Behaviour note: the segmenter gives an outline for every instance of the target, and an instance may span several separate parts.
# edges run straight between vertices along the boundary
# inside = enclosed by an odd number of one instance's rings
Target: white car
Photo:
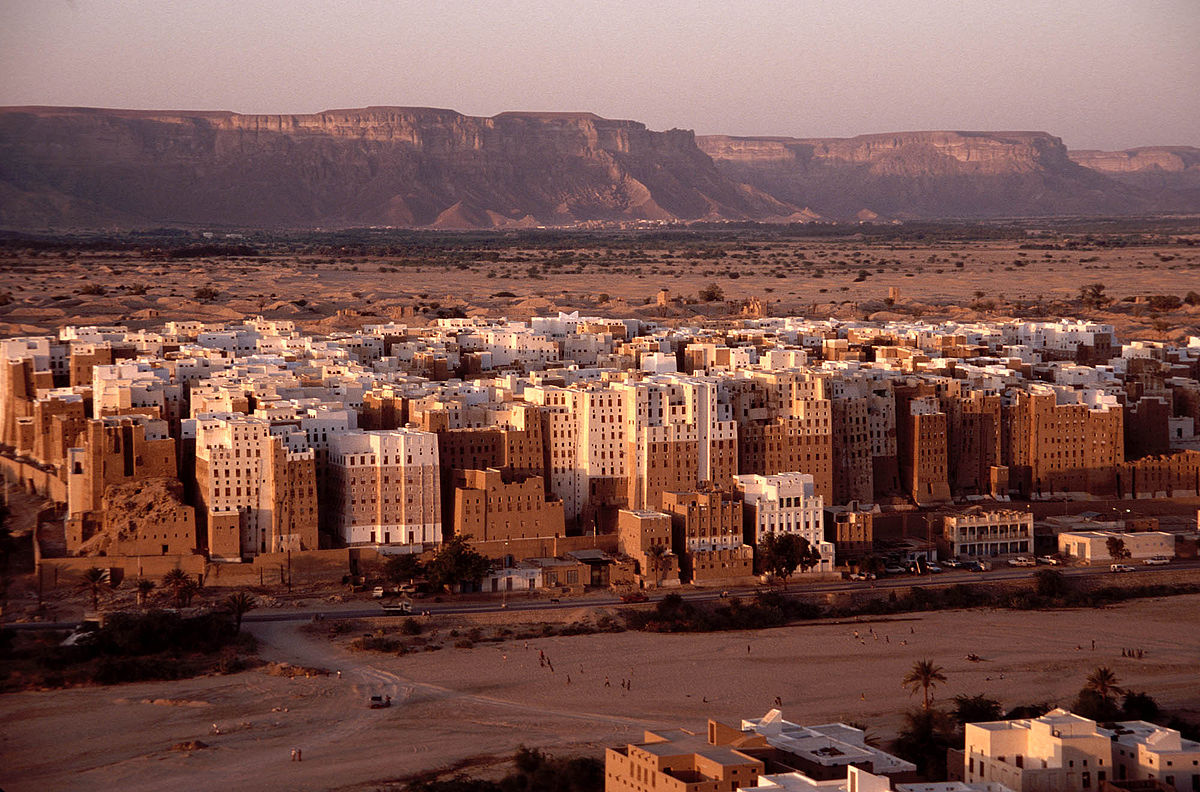
[[[1119,573],[1134,572],[1137,570],[1132,565],[1118,563],[1110,565],[1110,571],[1114,573]]]
[[[1020,567],[1031,567],[1036,565],[1034,559],[1024,556],[1018,556],[1007,561],[1009,566]]]
[[[1157,566],[1160,565],[1168,565],[1171,561],[1170,557],[1160,555],[1147,558],[1141,562],[1145,565]]]

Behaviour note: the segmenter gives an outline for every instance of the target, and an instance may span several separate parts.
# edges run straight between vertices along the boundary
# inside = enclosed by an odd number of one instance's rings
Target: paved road
[[[785,594],[800,595],[896,589],[918,585],[931,588],[962,584],[1032,579],[1038,569],[1054,568],[1062,571],[1065,576],[1075,578],[1112,575],[1107,566],[1085,567],[1002,567],[982,573],[951,570],[938,574],[918,577],[910,575],[886,576],[874,581],[840,581],[810,584],[793,582]],[[587,607],[604,607],[624,604],[615,593],[596,596],[528,599],[516,598],[504,604],[493,599],[464,601],[456,598],[440,603],[428,598],[413,601],[416,612],[427,611],[432,615],[508,612],[530,612]],[[260,609],[245,615],[245,622],[309,621],[315,616],[334,618],[387,618],[376,602],[307,605],[299,608]],[[1155,574],[1169,571],[1200,570],[1200,560],[1177,560],[1166,566],[1135,565],[1139,573]],[[692,603],[720,599],[721,591],[703,589],[673,591]],[[71,629],[77,622],[64,622],[12,623],[4,626],[16,629]],[[751,596],[765,588],[757,586],[726,588],[730,596]],[[654,603],[673,592],[662,591],[648,594],[648,602]]]
[[[1108,576],[1112,574],[1107,567],[1005,567],[980,573],[951,570],[939,574],[919,577],[908,575],[882,577],[875,581],[841,581],[813,584],[793,583],[785,594],[798,595],[895,589],[918,585],[931,588],[973,583],[1031,579],[1038,569],[1056,568],[1068,577]],[[564,597],[555,602],[550,599],[514,600],[504,605],[494,600],[438,603],[428,599],[414,600],[414,611],[428,611],[432,614],[458,614],[509,611],[531,611],[624,605],[618,595],[607,595],[577,598]],[[316,614],[337,618],[382,617],[379,607],[373,604],[365,607],[324,608],[319,606],[283,611],[255,611],[246,616],[246,621],[281,621],[310,619]],[[1164,567],[1138,566],[1138,571],[1152,573],[1174,570],[1200,570],[1200,560],[1194,561],[1176,561]],[[720,590],[676,590],[686,600],[694,602],[711,601],[721,598]],[[730,596],[751,596],[765,588],[757,586],[726,588]],[[654,603],[673,592],[664,591],[648,594],[648,602]]]

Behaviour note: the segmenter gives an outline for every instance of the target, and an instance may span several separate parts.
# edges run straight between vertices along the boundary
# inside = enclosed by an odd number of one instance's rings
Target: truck
[[[405,599],[394,602],[381,604],[381,608],[385,615],[412,615],[412,604],[410,600]]]

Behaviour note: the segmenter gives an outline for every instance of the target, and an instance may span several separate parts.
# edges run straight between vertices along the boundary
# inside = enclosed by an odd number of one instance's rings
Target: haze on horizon
[[[310,0],[200,0],[175,4],[148,0],[0,0],[0,105],[62,105],[149,109],[230,110],[245,113],[303,113],[371,105],[435,106],[486,117],[508,110],[583,111],[644,122],[652,129],[687,128],[703,134],[833,137],[921,129],[1048,131],[1073,148],[1119,149],[1147,145],[1200,145],[1200,3],[1195,0],[1010,0],[864,0],[855,4],[806,0],[730,4],[709,0],[645,3],[584,0],[569,5],[528,0],[489,3],[368,0],[337,4]]]

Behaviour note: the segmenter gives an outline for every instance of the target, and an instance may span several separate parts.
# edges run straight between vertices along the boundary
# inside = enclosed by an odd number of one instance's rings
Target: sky
[[[556,0],[424,0],[0,0],[0,103],[297,114],[372,105],[444,107],[472,115],[491,115],[508,110],[583,111],[644,122],[652,129],[685,128],[704,134],[828,137],[923,129],[1048,131],[1073,148],[1119,149],[1142,145],[1200,145],[1200,0],[692,0]]]

